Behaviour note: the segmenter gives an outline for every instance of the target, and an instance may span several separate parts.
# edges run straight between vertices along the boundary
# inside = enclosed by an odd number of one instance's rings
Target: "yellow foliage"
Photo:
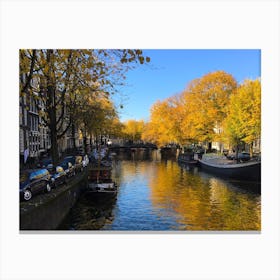
[[[176,105],[173,98],[168,99],[163,101],[158,101],[152,106],[151,110],[151,114],[150,121],[145,127],[142,139],[146,141],[157,143],[158,145],[162,145],[167,144],[171,142],[175,142],[176,140],[177,121],[176,116]]]
[[[187,108],[187,112],[185,120],[185,133],[188,133],[189,138],[195,139],[198,141],[212,141],[215,136],[214,128],[221,125],[226,115],[229,98],[236,90],[237,84],[234,78],[229,74],[223,71],[217,71],[208,74],[199,79],[197,79],[187,87],[186,91],[183,94]]]
[[[139,121],[135,120],[128,120],[123,124],[123,128],[122,131],[125,137],[133,141],[138,140],[140,140],[143,132],[144,126],[144,121],[142,120]]]
[[[201,78],[193,80],[188,86],[185,91],[180,94],[162,101],[158,101],[152,106],[149,125],[147,125],[143,135],[144,139],[148,139],[161,145],[173,142],[184,144],[188,142],[209,141],[213,140],[215,136],[214,128],[222,123],[226,115],[229,98],[231,94],[235,92],[237,84],[233,77],[223,71],[217,71],[206,75]]]
[[[157,101],[152,107],[150,113],[150,121],[145,124],[142,140],[153,142],[159,145],[163,145],[171,142],[175,142],[182,145],[189,142],[218,141],[224,141],[232,143],[237,143],[241,141],[247,143],[251,143],[260,137],[261,129],[261,85],[258,79],[254,81],[245,80],[239,87],[233,76],[223,71],[217,71],[208,74],[198,79],[193,80],[181,94],[168,98],[162,101]],[[215,129],[219,128],[222,133],[217,134]]]
[[[241,141],[249,144],[260,137],[261,133],[261,84],[259,79],[254,81],[250,80],[245,80],[238,88],[236,94],[231,97],[230,102],[228,109],[228,114],[225,120],[224,124],[225,128],[225,132],[228,137],[232,143],[237,144]]]

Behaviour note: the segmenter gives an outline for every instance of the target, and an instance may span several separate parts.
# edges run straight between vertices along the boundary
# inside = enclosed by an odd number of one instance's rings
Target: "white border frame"
[[[12,1],[1,1],[1,137],[0,170],[1,174],[0,213],[1,217],[0,256],[0,279],[180,279],[279,279],[279,211],[279,76],[279,4],[278,0],[240,1],[133,1],[48,1]],[[183,48],[188,49],[231,48],[253,48],[262,50],[262,145],[263,158],[262,209],[262,234],[182,234],[178,235],[168,234],[126,234],[86,234],[20,234],[18,228],[18,202],[11,198],[18,196],[17,188],[18,180],[14,166],[18,167],[18,48],[41,48],[112,48]],[[26,260],[31,262],[31,267],[26,265]],[[110,260],[110,267],[106,260]]]

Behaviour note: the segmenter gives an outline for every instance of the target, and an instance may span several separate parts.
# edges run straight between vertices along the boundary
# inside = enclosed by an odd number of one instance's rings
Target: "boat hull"
[[[188,165],[194,166],[198,165],[198,161],[196,160],[190,160],[178,159],[178,162]]]
[[[261,162],[251,162],[235,164],[223,164],[225,165],[211,163],[201,160],[199,160],[199,164],[202,169],[215,174],[232,179],[245,180],[261,181]]]
[[[198,160],[194,159],[194,155],[193,153],[191,154],[182,154],[178,156],[178,162],[182,163],[187,165],[194,166],[198,165]]]
[[[96,193],[105,193],[116,194],[117,192],[117,188],[116,184],[112,181],[113,182],[98,182],[100,183],[94,182],[89,182],[88,187],[88,191]]]

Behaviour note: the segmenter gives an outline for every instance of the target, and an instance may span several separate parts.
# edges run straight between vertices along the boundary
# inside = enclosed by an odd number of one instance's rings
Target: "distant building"
[[[24,159],[24,154],[26,154],[26,156],[29,156],[29,135],[30,131],[28,119],[28,111],[26,99],[27,99],[26,96],[22,96],[19,100],[19,145],[20,159],[20,163],[23,164],[26,159]]]
[[[225,149],[229,149],[231,148],[230,145],[222,142],[217,141],[213,141],[211,144],[211,148],[217,150],[218,152],[222,152]],[[261,139],[259,138],[253,142],[253,153],[260,153],[261,151]],[[216,123],[216,127],[214,128],[214,132],[218,135],[222,134],[223,130],[223,129],[220,125],[219,127]],[[238,149],[241,149],[243,151],[250,152],[250,145],[245,143]]]
[[[213,141],[211,145],[212,149],[214,149],[219,152],[221,152],[225,149],[229,149],[229,146],[221,141]],[[214,126],[214,131],[217,135],[221,135],[223,132],[223,128],[216,123],[215,128]]]
[[[21,166],[28,165],[35,163],[43,153],[46,153],[50,148],[50,139],[49,135],[48,130],[44,125],[42,120],[39,114],[39,110],[42,109],[42,104],[38,98],[39,84],[36,79],[32,79],[30,89],[24,95],[20,95],[19,100],[19,144],[20,162]],[[21,76],[21,82],[25,82],[25,77]]]

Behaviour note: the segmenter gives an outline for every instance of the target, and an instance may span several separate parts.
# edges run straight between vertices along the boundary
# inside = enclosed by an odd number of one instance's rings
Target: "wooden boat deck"
[[[227,159],[225,156],[203,156],[203,158],[199,160],[200,162],[216,167],[221,167],[219,168],[228,167],[233,167],[248,166],[256,164],[259,161],[254,160],[250,160],[238,163],[234,160]]]

